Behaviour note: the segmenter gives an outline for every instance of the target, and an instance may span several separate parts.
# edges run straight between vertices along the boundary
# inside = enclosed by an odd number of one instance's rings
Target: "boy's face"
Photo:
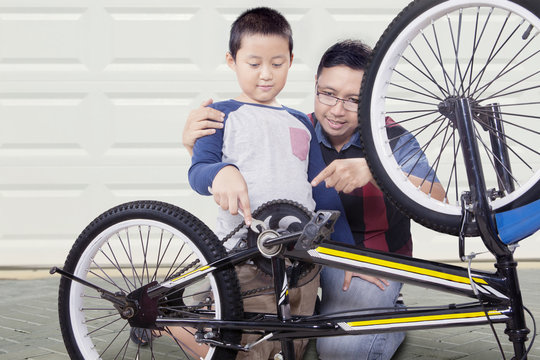
[[[322,104],[317,95],[315,96],[314,109],[315,115],[333,146],[339,151],[349,140],[355,131],[358,124],[357,111],[350,111],[345,109],[342,101],[339,101],[333,106]],[[343,99],[357,101],[359,97],[359,92],[364,72],[361,70],[354,70],[344,65],[327,68],[323,68],[320,74],[316,80],[317,87],[316,91],[327,95],[331,95]]]
[[[292,57],[289,52],[289,45],[288,40],[283,37],[274,35],[265,35],[255,34],[242,37],[241,46],[236,55],[236,61],[229,52],[226,56],[227,64],[236,74],[242,93],[236,100],[244,102],[262,104],[266,105],[277,106],[276,97],[285,85],[289,68],[292,62]]]

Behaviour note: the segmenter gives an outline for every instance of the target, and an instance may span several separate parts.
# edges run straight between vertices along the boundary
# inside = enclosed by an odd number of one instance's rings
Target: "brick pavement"
[[[67,359],[58,324],[56,302],[59,276],[27,280],[0,280],[0,360],[8,359],[63,360]],[[501,358],[497,345],[488,326],[475,326],[475,327],[422,330],[409,332],[404,342],[393,359],[397,360],[457,359],[464,360],[488,360]],[[520,281],[525,304],[532,311],[536,318],[540,319],[540,267],[520,269]],[[464,301],[462,297],[445,294],[426,289],[405,285],[403,291],[406,304],[412,306],[424,303],[427,298],[438,304]],[[511,346],[503,332],[503,325],[496,325],[504,349],[510,352]],[[528,359],[540,360],[540,339],[537,339]],[[304,360],[312,360],[317,359],[312,346]],[[532,329],[532,324],[528,318],[528,324]],[[511,358],[508,352],[507,359]]]

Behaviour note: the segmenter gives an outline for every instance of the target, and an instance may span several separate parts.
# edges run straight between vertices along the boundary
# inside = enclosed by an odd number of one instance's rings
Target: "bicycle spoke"
[[[490,54],[489,54],[486,62],[482,68],[473,81],[476,85],[475,89],[473,90],[473,94],[476,92],[478,87],[481,82],[482,78],[486,71],[488,66],[494,58],[495,57],[494,53],[498,43],[506,25],[511,14],[509,11],[505,20],[501,27],[497,37],[491,49]]]
[[[521,106],[538,105],[540,105],[540,101],[536,102],[532,102],[516,103],[500,104],[501,109],[502,108],[506,107]]]
[[[170,335],[179,347],[186,358],[189,358],[189,355],[185,352],[184,348],[187,348],[188,350],[193,356],[198,357],[199,357],[197,353],[189,347],[183,342],[179,339],[167,328],[165,328],[167,333]]]
[[[100,249],[101,251],[111,263],[118,271],[121,275],[124,280],[124,281],[129,292],[130,292],[136,288],[136,285],[133,283],[131,281],[125,274],[117,258],[115,253],[112,248],[109,241],[108,243],[107,241],[107,245],[112,256],[114,258],[114,262],[106,255],[104,251]]]
[[[125,329],[128,325],[127,321],[122,328],[115,336],[111,341],[107,347],[100,353],[100,358],[103,358],[103,356],[111,346]],[[129,344],[129,339],[127,341]],[[126,345],[127,347],[127,344]]]
[[[513,66],[507,70],[506,70],[509,65],[516,59],[527,46],[531,43],[538,33],[527,43],[527,44],[523,46],[517,54],[507,63],[503,69],[501,69],[499,73],[493,77],[493,79],[477,90],[481,91],[477,94],[474,95],[479,98],[489,87],[502,77],[509,73],[513,70],[521,66],[526,62],[531,59],[535,56],[540,53],[540,49],[526,58],[517,63]]]
[[[395,83],[391,82],[390,85],[392,85],[404,90],[418,94],[422,96],[423,96],[440,101],[442,99],[436,96],[432,96],[409,88],[404,86],[399,85]]]
[[[126,249],[121,238],[120,237],[118,233],[118,238],[119,238],[128,258],[129,262],[131,265],[131,269],[133,277],[133,282],[136,284],[142,284],[142,283],[141,279],[140,279],[135,266],[133,262],[133,260],[131,248],[131,243],[129,235],[128,229],[126,229],[126,240],[128,245],[128,249],[126,251]]]
[[[478,102],[483,102],[494,98],[506,96],[515,94],[529,90],[535,89],[540,87],[540,85],[538,85],[506,93],[501,94],[502,92],[511,88],[523,82],[540,73],[540,70],[532,74],[527,76],[527,77],[521,79],[508,86],[489,96],[478,100]]]
[[[434,22],[432,22],[431,26],[433,34],[436,43],[438,55],[438,57],[435,53],[431,45],[424,36],[424,39],[428,45],[432,52],[437,62],[440,66],[442,71],[444,80],[446,85],[446,89],[448,94],[451,93],[448,83],[449,80],[453,89],[455,92],[455,83],[452,82],[451,79],[444,66],[443,60],[441,52],[438,38],[437,33]]]
[[[121,321],[123,320],[119,315],[118,318],[103,325],[87,333],[89,334],[86,335],[91,335],[102,329],[103,329],[108,326],[119,321]],[[127,323],[123,326],[125,327],[129,324]]]
[[[447,15],[447,19],[452,40],[452,44],[454,49],[455,60],[454,65],[454,85],[457,81],[458,74],[461,80],[464,78],[461,73],[461,69],[459,61],[459,53],[461,36],[462,18],[462,9],[460,9],[459,14],[458,32],[457,37],[457,44],[454,38],[454,34],[452,25],[449,14]],[[460,86],[463,90],[463,81],[460,82]],[[459,93],[456,88],[454,95],[456,95]]]
[[[112,261],[108,255],[102,250],[104,249],[99,249],[100,253],[111,263],[116,270],[120,272],[123,279],[127,286],[128,291],[124,289],[119,285],[112,279],[110,277],[103,269],[103,268],[94,261],[94,263],[100,270],[110,281],[109,283],[113,284],[113,286],[117,287],[117,288],[125,293],[129,293],[131,288],[128,283],[128,281],[132,284],[135,289],[135,285],[130,282],[125,276],[119,264]],[[111,252],[112,252],[112,250],[109,245],[108,245]],[[114,257],[114,252],[113,255]],[[116,262],[116,257],[115,260]]]
[[[480,7],[477,7],[475,21],[474,33],[474,37],[472,45],[472,52],[466,69],[465,74],[469,73],[469,82],[467,88],[469,90],[472,83],[472,78],[474,71],[474,61],[480,40],[482,36],[485,29],[485,25],[480,35],[478,37],[478,28],[480,13]],[[466,89],[463,93],[467,93],[467,96],[470,96],[470,91],[469,93]]]
[[[104,319],[109,317],[118,316],[118,315],[117,311],[116,313],[112,313],[107,315],[100,316],[95,318],[86,318],[86,323],[99,320]]]
[[[409,103],[416,103],[428,105],[433,106],[438,106],[438,104],[434,103],[425,102],[411,99],[405,98],[400,98],[388,96],[385,98],[387,99],[401,101]]]
[[[428,74],[424,73],[418,66],[411,61],[409,61],[407,57],[403,56],[402,58],[406,61],[432,83],[440,90],[443,96],[448,96],[444,89],[439,85],[433,76],[426,67]],[[415,81],[411,80],[411,79],[400,72],[396,70],[396,74],[397,73],[408,80],[412,82],[419,87],[436,97],[439,96],[435,94],[426,89]],[[411,43],[410,47],[419,59],[423,66],[426,66],[424,62],[421,59],[413,45]]]
[[[431,192],[433,188],[437,170],[443,153],[450,139],[446,140],[450,126],[446,126],[444,130],[445,130],[444,135],[441,141],[441,144],[440,149],[436,158],[434,161],[435,167],[435,169],[433,169],[433,165],[430,170],[434,173],[431,174],[431,184],[430,189],[427,195],[431,195]],[[426,179],[430,176],[430,175],[429,171],[424,178],[422,182],[422,185]]]
[[[521,126],[512,122],[508,120],[506,120],[501,117],[498,117],[495,119],[504,122],[505,124],[509,124],[520,128],[531,132],[535,134],[540,135],[540,132],[534,130],[524,126]],[[521,118],[540,119],[540,116],[522,114],[518,113],[502,112],[497,113],[500,115],[506,115],[519,117]],[[474,111],[480,114],[489,115],[487,116],[492,115],[492,114],[493,113],[488,110],[477,110],[475,109]]]
[[[164,230],[162,229],[161,228],[160,234],[159,243],[156,260],[156,266],[154,272],[150,281],[156,281],[158,272],[161,264],[160,257],[163,239]]]
[[[166,246],[163,252],[163,254],[158,263],[160,267],[161,265],[169,247],[174,237],[174,236],[172,233],[170,237]],[[184,246],[184,244],[182,244],[182,246],[180,250],[177,252],[179,253],[183,250]],[[167,279],[169,275],[169,273],[166,273],[168,274],[164,276],[164,279]]]
[[[168,279],[170,275],[175,274],[178,270],[188,259],[188,257],[186,257],[173,271],[173,267],[175,266],[177,260],[180,255],[180,251],[176,256],[169,269],[165,278]]]
[[[422,153],[426,153],[427,150],[432,143],[440,132],[441,127],[443,126],[443,122],[440,122],[439,126],[438,126],[433,135],[428,142],[421,146],[421,148],[415,151],[407,160],[402,163],[402,165],[404,165],[412,159],[415,158],[417,159],[415,163],[409,172],[407,176],[410,176],[413,170],[414,170],[420,159],[418,155]]]
[[[144,237],[143,235],[141,226],[138,227],[140,239],[143,258],[142,270],[142,274],[141,276],[144,281],[144,276],[146,271],[147,278],[146,282],[148,283],[150,282],[148,266],[147,259],[148,247],[151,227],[148,227],[146,235],[146,244],[144,241]]]
[[[118,352],[114,359],[114,360],[118,359],[118,357],[122,351],[123,349],[122,359],[125,359],[126,357],[127,352],[130,339],[128,338],[124,343]]]
[[[90,271],[87,273],[94,275],[100,279],[113,286],[114,287],[118,288],[121,291],[125,293],[129,293],[124,289],[123,289],[111,279],[107,273],[106,274],[102,268],[101,270],[101,267],[93,261],[93,264],[108,278],[105,278],[100,275],[92,270],[88,270]]]

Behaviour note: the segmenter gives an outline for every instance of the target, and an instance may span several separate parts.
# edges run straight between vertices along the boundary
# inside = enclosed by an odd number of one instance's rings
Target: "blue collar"
[[[316,118],[313,112],[312,117],[315,122],[315,132],[319,143],[322,143],[326,147],[332,149],[334,148],[329,140],[327,135],[324,131],[318,120]],[[358,131],[355,131],[347,143],[342,147],[341,152],[347,149],[351,146],[355,146],[361,148],[359,133]]]

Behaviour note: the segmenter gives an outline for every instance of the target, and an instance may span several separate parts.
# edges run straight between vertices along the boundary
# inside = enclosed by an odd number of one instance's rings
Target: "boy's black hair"
[[[293,45],[292,31],[289,23],[281,13],[273,9],[266,7],[256,7],[258,8],[249,9],[242,13],[234,22],[231,26],[229,44],[229,51],[233,58],[236,59],[236,55],[241,46],[242,38],[247,35],[254,35],[258,34],[265,35],[276,35],[281,36],[288,40],[289,44],[289,51],[292,56]]]
[[[353,40],[349,39],[336,43],[326,50],[321,59],[317,71],[317,78],[321,73],[324,68],[329,68],[342,65],[346,66],[355,70],[365,70],[372,51],[369,47],[359,40]]]

